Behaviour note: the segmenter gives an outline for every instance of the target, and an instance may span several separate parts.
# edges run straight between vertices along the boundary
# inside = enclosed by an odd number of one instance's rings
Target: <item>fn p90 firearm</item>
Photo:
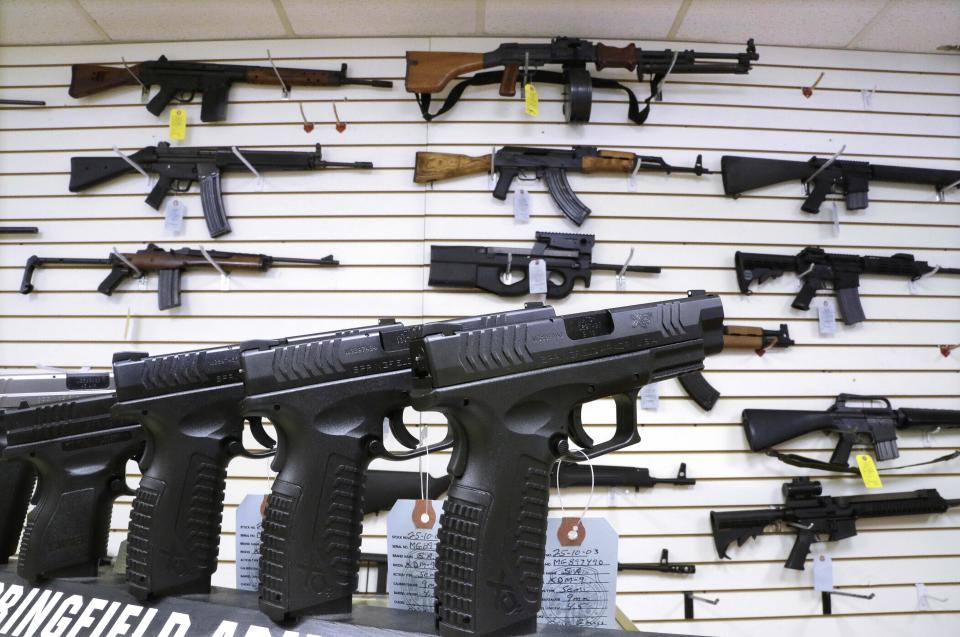
[[[933,186],[939,194],[956,185],[960,177],[960,171],[871,164],[864,162],[813,157],[807,162],[736,156],[724,156],[720,159],[725,193],[736,198],[745,192],[788,181],[800,181],[806,188],[807,195],[801,207],[804,212],[818,213],[822,204],[830,193],[838,192],[844,196],[847,209],[851,211],[867,209],[869,185],[871,181],[926,185]]]
[[[616,308],[483,329],[425,325],[411,344],[416,385],[411,398],[417,410],[439,411],[448,417],[454,441],[449,469],[452,479],[440,522],[436,593],[440,636],[521,634],[534,631],[542,592],[551,463],[560,458],[572,461],[599,456],[638,442],[637,397],[643,385],[702,368],[704,357],[722,349],[723,308],[717,297],[692,292],[686,299]],[[617,427],[611,439],[596,444],[582,427],[581,405],[600,398],[614,398]],[[570,439],[582,449],[570,451]]]
[[[158,273],[158,306],[161,311],[181,305],[181,278],[185,271],[195,269],[215,269],[214,263],[224,270],[265,271],[275,264],[305,264],[319,266],[335,266],[340,264],[330,254],[322,259],[309,259],[271,256],[262,254],[239,253],[216,250],[205,251],[189,248],[166,250],[152,243],[134,253],[111,253],[107,259],[31,256],[26,263],[20,290],[20,294],[30,294],[34,289],[32,278],[36,268],[51,265],[71,265],[109,267],[111,271],[98,287],[98,292],[110,296],[125,279],[139,277],[154,271]]]
[[[504,201],[514,180],[544,179],[549,193],[556,204],[567,218],[579,227],[592,211],[575,194],[567,179],[567,172],[622,174],[632,174],[636,169],[642,172],[683,173],[700,176],[712,172],[702,167],[702,158],[699,154],[693,167],[671,166],[661,157],[639,155],[624,151],[605,150],[587,146],[574,146],[571,150],[515,146],[505,146],[491,155],[474,157],[457,154],[421,151],[417,153],[414,177],[415,183],[427,183],[475,174],[484,174],[494,171],[499,174],[492,196]]]
[[[874,495],[846,496],[822,496],[822,484],[801,476],[782,486],[785,503],[768,509],[740,511],[711,511],[710,516],[713,535],[719,558],[728,558],[727,549],[734,540],[740,547],[748,540],[764,533],[766,528],[781,522],[798,534],[785,565],[786,569],[803,570],[812,545],[822,537],[827,541],[840,541],[857,535],[856,521],[861,518],[871,518],[944,513],[953,507],[960,506],[960,499],[946,500],[934,489],[924,489],[911,492],[885,493]]]
[[[636,124],[643,124],[647,119],[651,100],[659,98],[661,83],[667,74],[747,74],[751,68],[751,63],[759,59],[753,40],[749,40],[744,53],[699,53],[693,50],[675,51],[668,49],[661,51],[642,50],[632,43],[622,48],[570,37],[556,37],[549,43],[505,43],[487,53],[408,51],[405,82],[406,91],[415,93],[423,118],[428,121],[450,110],[468,86],[499,84],[500,96],[514,96],[518,82],[523,87],[532,82],[563,85],[564,89],[564,114],[568,122],[587,122],[590,118],[593,89],[617,89],[625,92],[629,101],[628,118]],[[586,67],[592,63],[598,71],[608,68],[619,68],[636,72],[638,80],[642,82],[645,75],[651,76],[651,92],[642,111],[632,89],[614,79],[592,78]],[[462,81],[451,90],[441,108],[435,113],[430,113],[431,94],[440,92],[453,80],[462,74],[502,66],[503,70],[479,73]],[[560,65],[563,73],[541,70],[545,65]]]
[[[530,294],[530,262],[536,259],[543,260],[546,277],[546,294],[549,299],[563,298],[570,294],[579,279],[589,289],[593,270],[620,272],[622,265],[594,263],[592,257],[595,240],[594,235],[582,234],[542,232],[537,231],[534,247],[529,249],[473,246],[431,246],[431,258],[428,283],[432,286],[449,287],[475,287],[501,296],[510,297]],[[655,266],[626,266],[626,272],[659,273],[662,268]],[[516,275],[516,281],[507,281]]]
[[[137,172],[134,163],[147,173],[157,174],[158,179],[145,201],[151,207],[158,210],[169,192],[181,193],[189,191],[192,183],[199,182],[202,210],[211,237],[219,237],[231,231],[222,199],[221,173],[228,171],[249,171],[248,163],[259,172],[280,171],[301,171],[323,169],[334,167],[351,168],[373,168],[371,162],[330,162],[322,159],[321,145],[317,144],[315,152],[245,150],[241,152],[233,147],[171,147],[168,142],[161,142],[154,146],[148,146],[132,154],[129,158],[116,156],[100,157],[71,157],[70,192],[80,192],[123,175]]]
[[[898,430],[928,431],[940,428],[960,428],[960,410],[909,408],[894,409],[886,397],[840,394],[833,405],[825,411],[778,410],[768,409],[745,409],[742,414],[742,422],[748,443],[753,451],[763,451],[793,466],[848,473],[860,473],[857,468],[849,466],[849,458],[854,446],[861,442],[872,445],[877,462],[899,458]],[[793,454],[786,454],[769,450],[774,446],[814,432],[839,433],[838,443],[828,462]],[[931,461],[936,462],[958,457],[960,451]]]
[[[164,55],[156,61],[148,61],[130,66],[117,67],[94,64],[73,64],[69,95],[74,98],[81,98],[119,87],[141,85],[145,93],[153,85],[159,85],[159,91],[146,105],[147,110],[158,117],[173,99],[183,103],[191,102],[198,91],[202,94],[201,117],[202,122],[222,121],[226,118],[229,89],[235,83],[281,86],[286,90],[293,86],[318,86],[365,85],[387,88],[393,87],[391,81],[347,78],[347,64],[342,64],[339,71],[215,64],[186,61],[169,61]]]
[[[792,302],[793,309],[808,310],[811,302],[818,291],[824,289],[833,289],[844,323],[850,325],[864,321],[865,317],[859,294],[860,276],[865,274],[902,277],[914,281],[935,270],[940,274],[960,275],[960,268],[944,268],[930,265],[927,261],[918,261],[913,255],[900,253],[887,257],[827,253],[821,248],[807,247],[795,256],[736,252],[735,261],[738,283],[741,293],[749,295],[751,282],[763,283],[767,280],[778,278],[785,272],[794,272],[803,279],[802,287]]]

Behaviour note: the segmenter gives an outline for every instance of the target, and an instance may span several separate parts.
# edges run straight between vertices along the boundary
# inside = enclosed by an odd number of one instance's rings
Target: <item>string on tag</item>
[[[114,145],[113,147],[113,151],[138,172],[144,176],[147,180],[147,187],[151,188],[152,176],[146,172],[147,171],[131,158],[119,150],[118,146]]]
[[[282,92],[282,99],[289,99],[290,89],[286,84],[281,76],[277,67],[272,58],[271,52],[267,48],[267,56],[272,68],[275,73],[278,80],[281,86]]]
[[[128,306],[125,319],[123,333],[123,340],[127,342],[130,329],[131,321],[132,319],[131,308]]]
[[[635,248],[631,246],[627,257],[621,268],[616,275],[616,287],[618,291],[624,291],[626,288],[626,276],[627,269],[635,253]]]
[[[845,151],[846,145],[844,144],[832,157],[819,166],[815,172],[808,177],[803,183],[804,187],[811,183],[818,175],[834,163],[841,155]]]
[[[263,175],[254,167],[252,163],[247,160],[240,151],[237,146],[232,146],[231,149],[234,154],[256,177],[256,186],[259,191],[263,186]]]
[[[142,278],[144,275],[139,268],[130,261],[126,256],[119,252],[115,245],[112,250],[111,255],[115,257],[128,268],[129,268],[135,277]]]
[[[578,519],[577,525],[570,528],[568,535],[568,539],[575,540],[579,537],[580,526],[582,525],[590,506],[595,490],[595,475],[593,466],[589,461],[589,456],[582,450],[579,449],[574,451],[583,455],[585,462],[590,469],[591,479],[590,490],[587,501],[581,514]],[[557,465],[556,476],[556,485],[558,501],[562,516],[566,518],[566,512],[564,507],[560,485],[560,472],[562,465],[561,458],[554,461]]]
[[[420,444],[424,449],[425,453],[418,458],[418,467],[421,491],[421,500],[427,500],[429,495],[429,445],[427,445],[428,427],[423,421],[422,414],[421,419],[419,435]],[[428,517],[425,512],[421,517],[421,522],[426,522]]]

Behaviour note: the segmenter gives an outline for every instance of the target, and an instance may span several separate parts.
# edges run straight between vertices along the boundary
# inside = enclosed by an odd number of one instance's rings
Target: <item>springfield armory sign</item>
[[[100,598],[41,588],[29,588],[16,584],[0,582],[0,635],[15,637],[185,637],[189,636],[232,637],[320,637],[312,634],[223,620],[211,622],[209,617],[204,617],[200,627],[193,624],[191,613],[166,611]]]

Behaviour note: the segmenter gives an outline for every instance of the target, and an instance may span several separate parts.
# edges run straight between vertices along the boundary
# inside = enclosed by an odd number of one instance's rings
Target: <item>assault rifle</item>
[[[934,489],[924,489],[911,492],[886,493],[875,495],[847,496],[824,496],[820,482],[801,477],[783,485],[784,504],[758,510],[711,512],[711,527],[719,558],[728,558],[727,549],[734,540],[741,546],[748,540],[762,534],[768,526],[783,523],[797,533],[797,538],[785,564],[786,569],[803,570],[812,544],[824,535],[827,541],[837,541],[857,535],[856,519],[943,513],[952,507],[960,506],[960,499],[946,500]]]
[[[50,265],[74,265],[108,267],[112,270],[97,288],[99,293],[110,296],[125,279],[139,277],[154,271],[158,272],[158,304],[160,311],[181,306],[181,277],[185,271],[193,269],[215,269],[214,263],[226,271],[231,269],[265,271],[277,264],[307,264],[321,266],[335,266],[339,264],[331,255],[318,259],[276,257],[260,254],[241,253],[213,250],[208,251],[188,248],[166,250],[152,243],[134,253],[112,253],[106,259],[31,256],[26,264],[20,290],[20,294],[28,294],[34,290],[32,279],[34,271],[39,267]]]
[[[96,577],[101,561],[106,555],[113,501],[120,495],[133,495],[125,480],[126,462],[142,454],[144,441],[140,425],[135,422],[113,420],[110,413],[116,398],[111,394],[95,396],[0,411],[0,459],[9,464],[29,464],[39,477],[35,505],[27,519],[17,566],[18,574],[31,583],[54,577]]]
[[[742,411],[742,422],[750,448],[754,451],[763,451],[793,466],[848,473],[860,473],[857,468],[849,466],[849,458],[854,446],[862,441],[871,444],[878,462],[899,458],[897,430],[927,431],[940,428],[960,428],[960,410],[909,408],[893,409],[886,397],[840,394],[833,405],[825,411],[750,409]],[[768,451],[773,446],[816,431],[839,434],[838,443],[829,461],[825,462],[797,455]],[[960,456],[959,451],[931,462],[942,461]],[[870,403],[870,406],[856,406],[851,403]]]
[[[494,171],[500,174],[492,195],[499,200],[505,200],[514,179],[527,180],[527,172],[545,180],[548,192],[565,216],[579,227],[592,211],[575,194],[567,179],[567,172],[632,174],[637,167],[643,172],[684,173],[700,176],[712,172],[702,167],[702,156],[698,155],[694,167],[679,167],[668,164],[662,157],[638,155],[623,151],[605,150],[587,146],[574,146],[571,150],[515,146],[505,146],[491,155],[473,157],[465,155],[422,151],[417,153],[414,179],[415,183],[426,183]]]
[[[563,298],[570,294],[579,279],[589,289],[593,270],[600,270],[620,272],[623,265],[592,263],[592,254],[595,242],[594,235],[585,234],[537,232],[536,239],[533,249],[472,246],[431,246],[431,259],[428,284],[432,286],[451,287],[476,287],[498,295],[510,297],[530,294],[530,265],[533,260],[543,260],[545,267],[545,280],[547,299]],[[627,266],[627,272],[659,273],[662,268],[655,266]],[[560,278],[558,282],[549,280],[552,273]],[[517,281],[509,281],[516,274]]]
[[[779,330],[770,330],[749,326],[724,326],[723,333],[723,339],[724,349],[749,349],[754,350],[760,355],[770,348],[785,348],[793,345],[794,341],[790,338],[787,324],[780,324]],[[679,376],[678,380],[690,398],[706,411],[712,410],[720,396],[719,392],[706,380],[700,370]]]
[[[549,43],[504,43],[491,52],[479,53],[408,51],[405,82],[406,91],[415,93],[423,118],[428,121],[450,110],[460,98],[467,87],[499,84],[501,96],[515,96],[517,82],[523,87],[532,82],[563,85],[564,89],[564,115],[568,122],[587,122],[590,118],[593,89],[617,89],[625,92],[629,101],[628,118],[636,124],[643,124],[648,117],[651,100],[659,99],[661,85],[667,74],[747,74],[751,68],[751,63],[759,59],[753,40],[749,40],[744,53],[699,53],[693,50],[675,51],[670,50],[654,51],[640,49],[633,43],[621,48],[570,37],[556,37]],[[592,77],[586,67],[592,63],[598,71],[608,68],[620,68],[636,72],[638,81],[643,82],[645,74],[650,76],[651,94],[644,101],[644,108],[640,110],[638,100],[632,89],[619,81]],[[430,114],[431,94],[440,92],[454,79],[462,74],[502,66],[503,70],[479,73],[462,81],[451,90],[441,108],[435,113]],[[540,70],[545,65],[561,65],[563,73]]]
[[[229,89],[236,82],[260,85],[282,86],[286,94],[291,86],[313,86],[334,87],[344,85],[366,85],[391,89],[391,81],[347,78],[347,64],[342,64],[339,71],[284,68],[169,61],[164,55],[156,61],[149,61],[129,66],[117,67],[94,64],[73,64],[69,95],[74,98],[87,97],[116,87],[141,85],[145,94],[152,85],[159,85],[159,92],[145,105],[148,111],[158,117],[174,98],[183,104],[192,101],[197,92],[202,92],[201,118],[203,122],[221,121],[226,119]]]
[[[171,147],[168,142],[161,142],[154,146],[148,146],[132,154],[129,158],[117,156],[99,157],[71,157],[71,174],[69,188],[70,192],[80,192],[120,176],[137,172],[134,163],[146,172],[158,174],[158,180],[144,201],[158,211],[168,192],[182,193],[189,191],[192,182],[199,182],[202,210],[211,237],[219,237],[231,231],[222,199],[221,172],[249,170],[247,162],[259,171],[301,171],[323,169],[334,167],[355,168],[373,168],[371,162],[331,162],[323,160],[321,146],[317,144],[315,152],[237,150],[230,147]]]
[[[449,469],[452,479],[440,524],[436,580],[437,618],[440,636],[501,635],[534,632],[541,599],[550,466],[558,457],[571,461],[598,456],[638,442],[637,399],[641,386],[701,368],[705,356],[721,351],[723,308],[718,298],[693,291],[687,299],[623,307],[482,329],[465,326],[422,326],[411,343],[414,375],[413,406],[420,411],[439,411],[447,417],[454,441]],[[595,443],[583,429],[580,410],[584,403],[609,396],[616,405],[617,428],[610,440]],[[572,439],[582,450],[570,451],[568,439]]]
[[[800,209],[809,213],[818,213],[821,205],[829,194],[836,192],[843,194],[847,209],[851,211],[868,208],[869,182],[873,181],[928,185],[934,186],[939,193],[956,186],[960,176],[960,171],[881,165],[855,161],[822,159],[815,156],[806,162],[737,156],[724,156],[720,159],[725,193],[736,198],[744,192],[788,181],[799,180],[806,188],[807,196]]]
[[[960,268],[943,268],[929,265],[926,261],[917,261],[913,255],[900,253],[887,257],[827,253],[821,248],[807,247],[795,256],[748,253],[738,251],[735,256],[735,264],[740,292],[748,295],[752,293],[749,289],[750,283],[755,281],[761,284],[772,278],[777,278],[785,272],[796,272],[803,280],[802,287],[792,303],[793,308],[807,311],[818,290],[831,288],[836,296],[843,320],[848,325],[859,323],[866,319],[861,303],[859,293],[860,275],[866,274],[905,277],[914,281],[931,272],[942,274],[960,275]]]

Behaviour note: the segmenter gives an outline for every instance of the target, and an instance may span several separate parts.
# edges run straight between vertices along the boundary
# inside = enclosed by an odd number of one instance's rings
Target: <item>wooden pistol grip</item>
[[[624,47],[614,47],[599,43],[596,47],[596,67],[598,71],[608,67],[615,68],[622,68],[632,71],[636,68],[637,60],[636,46],[632,43]]]
[[[406,91],[414,93],[435,93],[441,91],[451,80],[464,73],[480,70],[484,68],[483,53],[473,53],[408,51],[405,56],[407,61],[405,83]]]
[[[72,66],[71,73],[71,81],[68,93],[73,98],[85,97],[118,87],[138,84],[137,79],[130,73],[139,74],[140,64],[131,66],[129,71],[122,67],[114,67],[92,64],[77,64]]]
[[[519,67],[516,65],[507,65],[504,69],[500,84],[499,95],[506,97],[513,97],[516,93],[516,84],[519,71]]]
[[[598,156],[592,156],[584,157],[582,161],[582,173],[632,173],[636,160],[636,156],[631,153],[615,153],[612,151],[604,151]],[[606,153],[612,153],[608,156]]]
[[[416,153],[416,162],[414,178],[414,183],[425,183],[457,177],[475,174],[482,174],[490,171],[491,154],[477,157],[448,153],[421,152]]]

